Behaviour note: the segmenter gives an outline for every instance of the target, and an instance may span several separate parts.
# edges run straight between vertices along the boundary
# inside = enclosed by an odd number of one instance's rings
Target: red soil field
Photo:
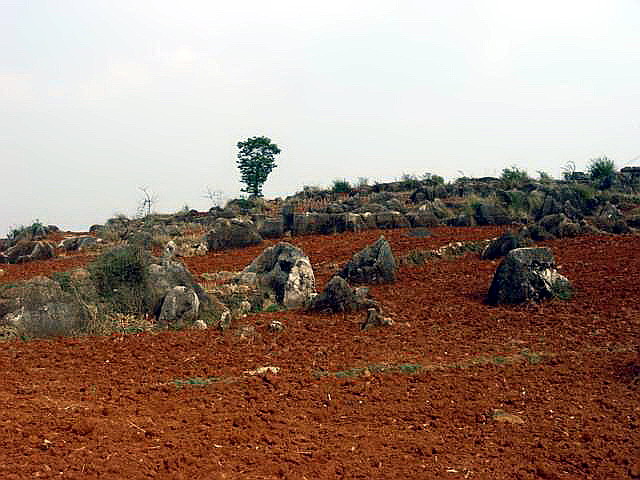
[[[575,284],[573,298],[517,307],[492,307],[482,303],[498,261],[482,261],[475,255],[432,261],[423,266],[402,268],[394,285],[372,287],[371,293],[395,321],[394,326],[366,332],[358,330],[365,313],[321,315],[298,310],[250,315],[225,334],[212,330],[8,342],[2,343],[0,393],[0,478],[131,479],[357,479],[640,479],[640,306],[637,301],[640,272],[640,235],[595,235],[549,242],[563,273]],[[384,233],[397,255],[416,248],[434,248],[453,241],[482,240],[500,233],[496,228],[458,229],[434,228],[432,238],[407,237],[407,230],[290,238],[309,254],[321,287],[337,265]],[[185,259],[194,273],[242,269],[265,246]],[[249,375],[246,371],[266,366],[280,367],[278,374]],[[277,318],[287,326],[282,334],[269,333],[267,324]],[[30,276],[12,269],[1,281]]]

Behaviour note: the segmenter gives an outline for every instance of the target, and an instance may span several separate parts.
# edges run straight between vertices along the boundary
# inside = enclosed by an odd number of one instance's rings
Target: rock
[[[573,222],[563,213],[556,213],[558,214],[547,215],[539,220],[538,225],[547,232],[557,238],[574,237],[580,234],[581,230],[579,225]]]
[[[96,247],[98,242],[96,238],[92,236],[79,236],[77,237],[70,237],[66,238],[60,242],[59,247],[60,248],[67,252],[73,251],[86,250]]]
[[[424,211],[417,211],[413,212],[408,212],[407,217],[412,227],[433,227],[441,224],[441,222],[433,213]]]
[[[151,263],[147,268],[146,289],[145,287],[146,295],[145,303],[158,318],[161,314],[165,298],[177,286],[185,287],[197,296],[199,306],[198,310],[203,312],[208,310],[212,305],[211,300],[186,267],[181,262],[166,260],[161,262],[156,259],[155,263]]]
[[[521,417],[513,414],[508,413],[503,410],[499,409],[494,409],[491,413],[491,417],[494,421],[502,423],[519,424],[524,424],[525,422]]]
[[[216,326],[222,331],[225,331],[230,328],[231,324],[232,318],[230,310],[227,309],[222,312]]]
[[[315,291],[315,277],[309,259],[302,250],[286,242],[282,242],[266,249],[248,266],[244,269],[241,275],[254,274],[256,283],[266,297],[278,304],[289,308],[293,308],[307,305]]]
[[[243,373],[245,373],[249,375],[255,375],[278,374],[280,371],[280,367],[270,366],[266,366],[264,367],[259,367],[255,369],[251,370],[248,370]]]
[[[277,238],[281,237],[284,233],[284,222],[283,218],[265,218],[258,226],[258,231],[260,235],[264,238]]]
[[[378,308],[378,306],[373,300],[366,298],[361,294],[367,290],[362,290],[358,293],[352,288],[348,284],[341,276],[334,276],[327,285],[324,291],[313,299],[310,310],[321,311],[337,313],[342,312],[353,312],[367,308]]]
[[[192,328],[196,330],[206,330],[208,327],[206,323],[202,320],[198,319],[200,320],[197,320],[193,323]]]
[[[368,329],[386,326],[393,326],[393,321],[391,318],[385,317],[375,308],[369,308],[367,314],[365,321],[360,326],[361,330],[368,330]]]
[[[488,304],[515,304],[530,301],[537,301],[556,296],[562,297],[569,294],[571,286],[569,281],[557,272],[554,258],[550,248],[519,248],[510,251],[497,269],[488,293]]]
[[[216,251],[230,248],[243,247],[260,244],[263,240],[252,221],[247,220],[218,218],[212,229],[207,234],[205,239],[209,251]]]
[[[285,327],[283,323],[281,321],[277,320],[273,320],[269,323],[268,328],[268,330],[273,333],[279,333],[283,331],[284,331]]]
[[[596,216],[609,219],[613,221],[623,218],[623,216],[619,209],[608,201],[607,201],[602,207],[599,211]]]
[[[166,245],[163,252],[163,259],[168,261],[173,260],[175,259],[176,251],[176,245],[171,239]]]
[[[631,217],[627,219],[627,225],[631,227],[636,229],[640,229],[640,215],[632,215]]]
[[[28,241],[21,241],[9,248],[3,253],[4,263],[15,264],[24,263],[37,260],[44,260],[52,258],[55,256],[55,250],[52,243],[45,241]]]
[[[402,228],[407,228],[411,227],[409,220],[404,215],[399,212],[395,211],[387,211],[385,212],[381,212],[374,214],[375,222],[377,228],[385,229]]]
[[[547,194],[544,199],[542,204],[536,215],[537,219],[540,219],[546,216],[558,214],[563,212],[563,207],[551,194]]]
[[[531,244],[530,240],[520,233],[518,232],[505,232],[505,233],[490,243],[481,254],[481,259],[486,259],[491,260],[505,256],[510,251],[519,248],[527,247]]]
[[[86,330],[90,317],[90,312],[81,304],[76,296],[65,292],[57,282],[46,277],[37,277],[12,287],[0,289],[0,325],[14,328],[18,334],[30,337],[43,337],[59,335],[68,335]]]
[[[454,217],[447,219],[446,223],[448,226],[461,227],[468,227],[476,225],[475,217],[466,213],[462,213]]]
[[[198,317],[200,302],[197,295],[193,289],[183,286],[175,286],[167,293],[162,302],[158,319],[158,325],[165,327],[169,326],[181,328],[196,321]]]
[[[0,270],[0,277],[1,277],[6,274],[5,270],[1,269]]]
[[[396,282],[396,262],[390,246],[387,240],[382,235],[374,244],[366,248],[355,254],[351,260],[345,265],[338,275],[352,283],[357,284],[383,284]]]
[[[506,225],[512,223],[512,219],[506,210],[501,206],[488,203],[482,203],[476,206],[475,215],[474,215],[478,225]]]

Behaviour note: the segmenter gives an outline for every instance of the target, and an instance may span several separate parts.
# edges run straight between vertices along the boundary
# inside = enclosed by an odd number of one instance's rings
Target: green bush
[[[510,167],[503,169],[500,179],[505,189],[515,189],[520,188],[527,183],[531,181],[526,170],[520,169],[514,165]]]
[[[413,190],[419,188],[421,185],[421,183],[417,176],[412,174],[403,173],[400,179],[402,190]]]
[[[147,256],[141,248],[133,246],[126,246],[112,249],[99,256],[88,267],[93,282],[99,295],[118,313],[131,314],[139,314],[149,310],[146,304],[147,292],[147,266],[149,261]]]
[[[606,156],[602,156],[591,160],[588,167],[588,173],[598,189],[603,190],[611,188],[615,179],[616,169],[614,162]]]
[[[427,172],[422,175],[422,180],[433,185],[444,185],[445,182],[443,177],[429,172]]]
[[[350,193],[352,190],[351,184],[345,179],[335,179],[334,181],[333,179],[332,191],[335,193]]]

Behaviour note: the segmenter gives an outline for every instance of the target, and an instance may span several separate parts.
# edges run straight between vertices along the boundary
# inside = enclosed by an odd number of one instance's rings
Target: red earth
[[[638,301],[640,270],[640,235],[596,235],[546,242],[574,287],[573,298],[517,307],[490,307],[483,302],[498,261],[482,261],[475,255],[431,261],[420,267],[401,267],[396,284],[372,287],[371,293],[395,321],[393,326],[365,332],[358,330],[364,313],[323,315],[296,310],[250,315],[225,334],[214,330],[5,342],[1,351],[0,408],[0,479],[46,478],[107,479],[334,479],[619,479],[640,478],[640,307]],[[497,235],[497,228],[442,228],[434,228],[432,237],[414,238],[406,230],[289,238],[309,254],[321,287],[339,264],[384,233],[396,254]],[[185,259],[193,273],[241,269],[262,250],[263,246]],[[9,267],[1,283],[72,266],[67,259]],[[273,318],[286,324],[284,333],[270,333],[266,327]],[[267,366],[279,367],[279,373],[248,374],[250,370]]]

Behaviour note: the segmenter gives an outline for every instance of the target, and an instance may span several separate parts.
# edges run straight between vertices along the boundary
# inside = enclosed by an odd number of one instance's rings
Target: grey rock
[[[79,251],[91,249],[96,247],[98,242],[96,238],[92,236],[80,236],[76,237],[72,237],[66,238],[60,242],[59,247],[60,248],[67,252],[75,251]]]
[[[488,203],[481,203],[476,208],[475,215],[474,215],[478,225],[506,225],[513,222],[513,220],[507,211],[501,206]]]
[[[277,320],[272,320],[269,324],[268,326],[268,330],[273,333],[279,333],[285,330],[285,326],[284,325],[281,321]]]
[[[205,239],[209,251],[216,251],[238,247],[243,247],[260,244],[263,240],[253,223],[248,220],[218,218],[213,227],[207,234]]]
[[[315,279],[309,258],[297,247],[286,242],[282,242],[266,249],[248,266],[244,269],[241,275],[250,277],[254,275],[255,280],[251,280],[257,284],[265,296],[280,305],[290,308],[300,307],[307,304],[315,291]]]
[[[366,318],[360,327],[362,331],[380,327],[392,326],[394,322],[391,318],[385,317],[375,308],[369,308],[367,312]]]
[[[277,238],[281,237],[284,233],[284,222],[283,218],[265,218],[258,226],[258,231],[260,235],[264,238]]]
[[[58,283],[46,277],[37,277],[10,288],[0,289],[0,325],[12,327],[21,335],[36,337],[43,337],[59,335],[68,335],[86,330],[90,315],[90,311],[79,301],[77,296],[65,292]]]
[[[553,236],[557,238],[574,237],[580,234],[581,232],[580,226],[572,221],[563,213],[556,213],[558,214],[547,215],[539,220],[538,225]]]
[[[312,302],[310,309],[314,311],[318,311],[338,313],[343,312],[353,312],[364,309],[373,308],[378,308],[378,305],[372,300],[367,298],[362,294],[366,291],[361,290],[357,292],[340,276],[334,276],[327,285],[324,291],[315,297]]]
[[[195,293],[199,302],[200,310],[207,310],[211,305],[211,300],[202,288],[198,283],[195,278],[183,264],[177,261],[166,260],[153,262],[148,267],[147,284],[146,293],[147,297],[145,304],[150,306],[152,312],[159,317],[165,298],[175,287],[179,286],[186,287]]]
[[[343,268],[338,275],[352,283],[357,284],[383,284],[395,282],[397,266],[391,247],[387,240],[382,235],[374,244],[356,253],[348,263]]]
[[[44,260],[52,258],[55,256],[55,250],[52,243],[45,241],[21,241],[9,248],[3,253],[4,263],[16,264],[39,260]]]
[[[175,286],[167,293],[162,302],[158,319],[158,324],[161,326],[183,327],[196,321],[198,317],[200,302],[196,292],[191,288],[184,286]]]
[[[508,252],[517,248],[521,248],[530,246],[531,242],[526,236],[519,232],[505,232],[505,233],[490,243],[481,254],[481,258],[491,260],[505,256]]]
[[[519,248],[510,251],[498,267],[489,290],[487,300],[489,304],[515,304],[532,301],[536,302],[546,298],[563,295],[570,291],[571,285],[567,279],[558,273],[553,255],[549,248]]]

